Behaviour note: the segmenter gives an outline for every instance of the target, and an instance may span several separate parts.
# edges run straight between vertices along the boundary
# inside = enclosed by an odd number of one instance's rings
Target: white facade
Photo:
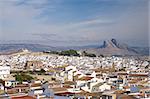
[[[39,90],[34,90],[34,94],[36,95],[44,93],[43,92],[43,90],[41,89],[37,89]]]
[[[9,81],[5,81],[5,87],[12,87],[16,86],[19,82],[18,81],[14,81],[8,80]]]
[[[0,79],[3,79],[9,76],[7,75],[10,75],[10,67],[8,66],[0,66]]]
[[[102,92],[106,90],[111,90],[111,85],[109,85],[106,83],[104,83],[104,84],[99,87],[99,88]]]

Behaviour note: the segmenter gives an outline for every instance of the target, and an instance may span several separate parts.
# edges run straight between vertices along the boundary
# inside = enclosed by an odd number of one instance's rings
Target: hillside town
[[[40,52],[31,52],[27,50],[22,50],[24,51],[8,55],[0,55],[0,99],[150,99],[150,61],[148,57],[137,58],[133,57],[118,57],[114,56],[106,57],[98,57],[76,56],[65,56],[61,55],[51,54]]]
[[[0,99],[150,99],[150,24],[150,0],[0,0]]]

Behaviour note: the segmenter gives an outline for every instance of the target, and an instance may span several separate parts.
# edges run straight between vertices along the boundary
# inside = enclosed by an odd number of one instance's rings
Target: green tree
[[[96,57],[96,55],[94,54],[88,53],[85,51],[83,51],[83,55],[89,57]]]
[[[33,77],[24,73],[18,73],[15,75],[15,79],[21,83],[24,81],[30,81],[34,78]]]

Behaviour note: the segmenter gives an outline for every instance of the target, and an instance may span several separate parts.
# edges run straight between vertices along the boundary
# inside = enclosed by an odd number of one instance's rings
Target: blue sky
[[[78,45],[78,46],[95,44],[93,45],[101,45],[101,41],[110,39],[115,38],[122,42],[127,43],[133,46],[148,46],[148,39],[149,35],[148,26],[148,6],[149,0],[0,0],[0,43],[36,43],[49,45],[56,46],[71,46]]]

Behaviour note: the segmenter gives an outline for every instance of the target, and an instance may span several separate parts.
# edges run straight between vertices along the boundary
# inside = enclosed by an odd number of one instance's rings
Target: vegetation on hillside
[[[70,56],[80,56],[77,52],[76,50],[67,50],[65,51],[61,51],[59,55]]]
[[[59,51],[61,52],[55,51],[46,52],[46,53],[55,54],[66,56],[80,56],[76,50],[66,50],[62,51]]]
[[[75,50],[65,50],[63,51],[59,51],[61,52],[56,51],[44,52],[45,53],[54,54],[66,56],[80,56],[80,54],[77,54],[79,53]],[[92,57],[96,57],[96,55],[91,53],[86,53],[88,52],[84,51],[82,52],[82,56]]]

